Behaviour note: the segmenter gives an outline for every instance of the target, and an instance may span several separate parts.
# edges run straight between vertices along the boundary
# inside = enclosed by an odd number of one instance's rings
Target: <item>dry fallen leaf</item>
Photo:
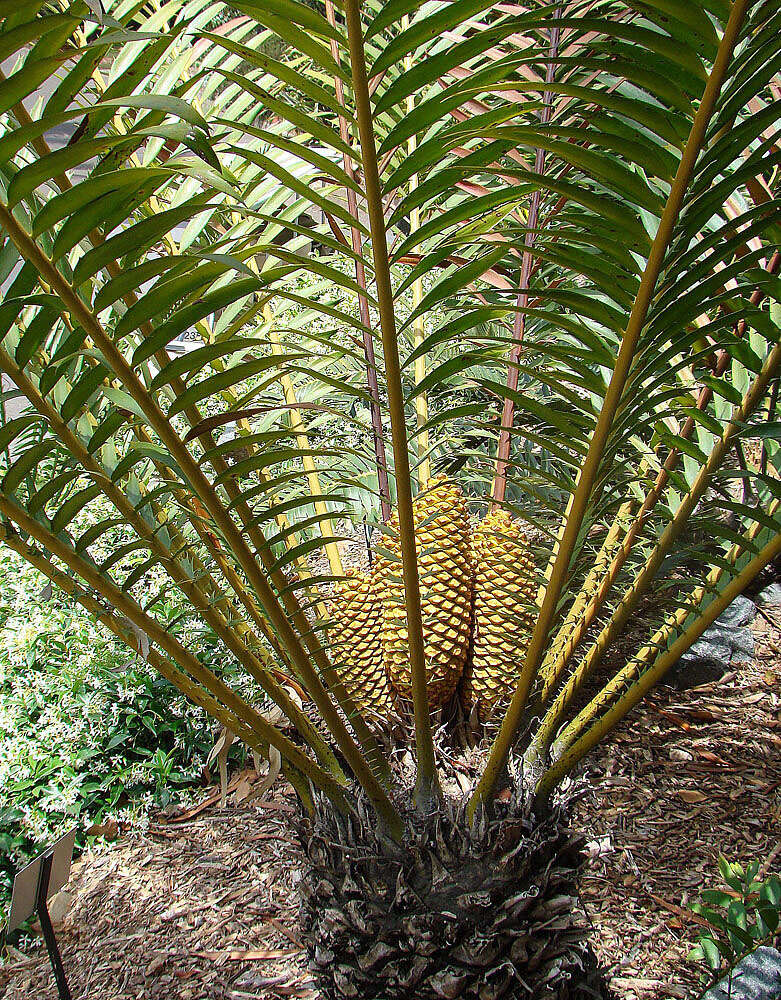
[[[723,716],[722,712],[715,713],[713,710],[694,707],[688,707],[686,710],[689,717],[699,721],[709,722],[716,721]]]
[[[119,823],[113,818],[108,818],[105,822],[91,825],[86,831],[87,836],[101,836],[108,840],[112,840],[117,838],[119,834]]]
[[[678,792],[679,797],[684,801],[691,804],[699,803],[707,800],[707,796],[701,792],[695,790],[679,789]]]
[[[696,751],[699,757],[719,767],[734,770],[735,768],[728,762],[721,757],[709,751],[697,748]]]
[[[73,904],[73,894],[64,889],[51,896],[47,906],[52,923],[57,924],[62,922],[71,909]]]
[[[243,951],[236,950],[232,951],[196,951],[191,954],[222,964],[228,961],[269,961],[278,959],[289,958],[298,953],[290,950],[249,950]]]
[[[166,964],[169,957],[167,953],[161,953],[154,957],[150,962],[146,968],[145,973],[146,976],[150,976],[154,975],[162,969]]]
[[[240,781],[236,788],[234,796],[234,804],[238,805],[245,799],[246,799],[251,789],[251,783],[244,776]]]

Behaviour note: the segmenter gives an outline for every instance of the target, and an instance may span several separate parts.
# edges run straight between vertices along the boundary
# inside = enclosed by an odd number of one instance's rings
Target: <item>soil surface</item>
[[[698,973],[684,958],[697,936],[698,918],[689,910],[702,888],[718,884],[716,862],[719,852],[741,862],[759,859],[767,872],[781,867],[781,607],[758,615],[753,626],[757,641],[755,660],[713,683],[683,692],[664,686],[647,699],[588,762],[586,790],[576,809],[575,823],[589,832],[592,856],[583,881],[583,899],[593,926],[592,944],[619,1000],[658,1000],[697,997]],[[257,1000],[283,997],[320,998],[297,933],[297,889],[302,861],[292,824],[293,793],[280,784],[265,799],[247,803],[255,772],[235,774],[228,808],[220,811],[216,795],[209,795],[197,810],[161,818],[144,831],[132,831],[84,856],[74,867],[67,898],[58,900],[54,912],[70,907],[57,927],[74,1000]],[[7,964],[0,968],[0,995],[8,1000],[57,1000],[42,943],[33,941],[11,951]]]

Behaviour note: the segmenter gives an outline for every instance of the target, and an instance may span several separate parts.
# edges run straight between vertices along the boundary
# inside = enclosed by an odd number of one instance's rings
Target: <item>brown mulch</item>
[[[90,853],[75,863],[69,887],[73,905],[57,931],[74,1000],[129,1000],[133,998],[180,998],[184,1000],[273,997],[316,998],[297,931],[296,887],[302,858],[291,827],[292,790],[281,788],[273,798],[246,806],[214,807],[185,822],[152,824],[145,833],[131,833],[107,850]],[[0,994],[11,1000],[57,1000],[43,947],[38,946],[0,972]]]
[[[756,618],[757,659],[716,682],[686,692],[660,687],[589,761],[589,791],[578,804],[575,820],[589,833],[593,855],[583,882],[583,898],[593,926],[592,944],[620,1000],[660,1000],[696,997],[697,973],[685,960],[699,927],[689,907],[704,887],[717,884],[716,859],[721,851],[734,861],[764,860],[767,870],[781,866],[781,611],[777,608],[772,621]],[[302,860],[292,826],[292,793],[280,784],[266,800],[184,813],[181,823],[161,820],[143,832],[131,832],[109,847],[92,852],[75,864],[70,884],[71,907],[58,929],[74,1000],[263,1000],[280,997],[319,1000],[298,936],[296,887]],[[14,952],[0,971],[0,995],[8,1000],[55,1000],[56,994],[41,943]],[[241,797],[247,790],[247,775],[238,775],[232,783]]]
[[[704,888],[718,886],[717,858],[720,853],[743,864],[758,859],[766,871],[781,870],[781,608],[757,614],[753,627],[756,642],[755,659],[714,682],[684,692],[666,686],[655,690],[618,730],[588,766],[593,791],[579,804],[576,817],[606,854],[591,861],[582,885],[583,898],[594,928],[593,946],[602,964],[610,969],[614,991],[621,1000],[659,1000],[697,996],[698,971],[684,960],[698,933],[698,918],[688,909]]]

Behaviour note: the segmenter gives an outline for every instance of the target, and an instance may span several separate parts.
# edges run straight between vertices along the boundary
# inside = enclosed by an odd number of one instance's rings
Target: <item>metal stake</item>
[[[47,906],[47,897],[54,853],[48,853],[42,858],[40,876],[37,889],[36,906],[51,965],[53,970],[60,1000],[73,1000],[66,980],[62,961]]]

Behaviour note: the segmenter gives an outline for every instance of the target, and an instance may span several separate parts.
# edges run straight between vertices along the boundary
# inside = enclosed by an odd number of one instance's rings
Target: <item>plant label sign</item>
[[[75,828],[60,837],[55,843],[31,861],[18,872],[14,880],[11,905],[7,929],[9,933],[18,928],[39,906],[39,888],[44,867],[44,862],[50,859],[50,868],[48,884],[45,890],[46,901],[66,884],[69,876],[76,832]]]

